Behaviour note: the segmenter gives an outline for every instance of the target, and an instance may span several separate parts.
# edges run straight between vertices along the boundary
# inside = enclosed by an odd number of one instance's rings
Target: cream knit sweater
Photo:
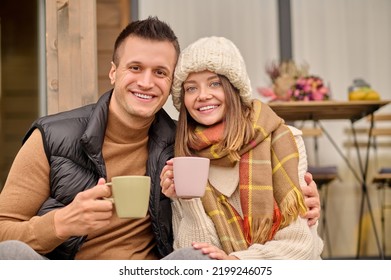
[[[240,259],[320,259],[320,255],[323,249],[323,242],[317,232],[318,223],[310,228],[307,224],[307,220],[299,217],[296,221],[283,229],[277,232],[273,240],[269,241],[264,244],[253,244],[247,250],[230,253]],[[174,243],[174,249],[178,249],[191,246],[191,242],[195,241],[200,242],[206,242],[221,248],[221,245],[216,230],[212,221],[206,213],[199,198],[192,199],[174,199],[172,203],[173,211]],[[218,190],[227,196],[229,201],[242,216],[240,204],[239,192],[237,187],[239,178],[238,170],[238,166],[231,168],[224,168],[211,166],[209,179]],[[299,165],[298,169],[301,186],[306,184],[304,180],[304,175],[307,169],[307,160],[305,147],[300,130],[290,127],[294,135],[299,151]]]

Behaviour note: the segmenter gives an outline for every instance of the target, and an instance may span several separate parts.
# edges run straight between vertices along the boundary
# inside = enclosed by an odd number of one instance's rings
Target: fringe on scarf
[[[299,215],[303,215],[307,212],[307,208],[305,204],[303,195],[300,190],[296,189],[298,188],[294,188],[289,191],[285,197],[281,202],[279,206],[282,214],[283,212],[282,216],[280,228],[284,228],[285,227],[297,219]]]

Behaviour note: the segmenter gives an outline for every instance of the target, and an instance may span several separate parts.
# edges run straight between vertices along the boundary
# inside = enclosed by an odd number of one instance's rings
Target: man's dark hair
[[[179,43],[177,37],[174,32],[168,24],[160,20],[156,17],[150,17],[146,18],[148,19],[134,21],[127,25],[121,32],[117,38],[115,42],[112,60],[115,65],[118,65],[119,59],[117,51],[118,49],[127,37],[132,36],[139,37],[145,39],[159,41],[168,41],[172,43],[176,51],[177,57],[178,58],[180,52],[180,48]]]

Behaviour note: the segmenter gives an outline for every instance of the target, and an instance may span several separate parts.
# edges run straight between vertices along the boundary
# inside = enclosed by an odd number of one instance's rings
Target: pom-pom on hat
[[[251,85],[246,69],[245,63],[240,52],[233,42],[223,37],[217,37],[213,36],[199,39],[184,49],[181,53],[176,66],[172,88],[172,97],[175,108],[179,111],[181,103],[181,91],[183,83],[187,78],[190,73],[199,72],[207,70],[225,76],[230,81],[233,86],[239,90],[241,100],[245,104],[250,105],[252,96]]]

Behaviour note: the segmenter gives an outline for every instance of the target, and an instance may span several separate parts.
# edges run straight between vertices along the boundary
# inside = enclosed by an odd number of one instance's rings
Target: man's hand
[[[56,233],[59,238],[66,239],[72,236],[81,236],[86,235],[93,231],[97,230],[109,224],[112,213],[113,205],[111,201],[103,200],[102,198],[111,196],[111,189],[105,183],[105,179],[100,178],[97,185],[92,188],[77,194],[72,202],[64,208],[57,210],[54,216],[54,222]]]
[[[313,181],[312,174],[308,172],[305,175],[305,180],[307,184],[307,186],[302,186],[302,190],[305,197],[305,203],[309,210],[307,212],[304,217],[308,219],[308,225],[311,226],[315,224],[318,220],[320,216],[321,207],[319,193],[315,181]]]

